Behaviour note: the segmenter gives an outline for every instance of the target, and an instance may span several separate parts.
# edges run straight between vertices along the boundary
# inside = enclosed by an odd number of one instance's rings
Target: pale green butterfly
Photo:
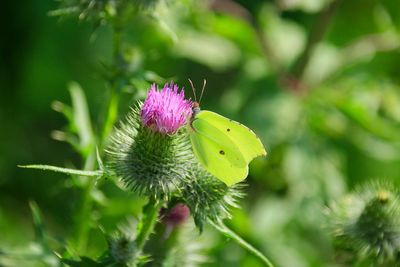
[[[207,171],[229,186],[244,180],[248,174],[248,165],[255,157],[262,156],[266,156],[266,151],[260,140],[252,130],[245,126],[235,121],[231,120],[211,111],[201,110],[197,101],[194,87],[192,81],[189,79],[195,98],[195,102],[193,102],[193,112],[190,120],[189,127],[190,138],[194,154]],[[206,83],[205,79],[199,101],[201,100]]]

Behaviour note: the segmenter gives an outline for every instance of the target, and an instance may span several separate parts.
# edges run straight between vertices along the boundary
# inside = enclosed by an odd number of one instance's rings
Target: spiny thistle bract
[[[120,178],[129,189],[139,194],[156,199],[168,200],[173,198],[184,203],[189,207],[197,225],[201,229],[205,221],[209,219],[216,222],[229,216],[228,208],[235,205],[235,198],[241,195],[238,190],[240,185],[229,187],[204,170],[193,153],[186,127],[189,122],[192,112],[192,101],[184,99],[183,90],[179,91],[177,86],[172,83],[165,85],[163,89],[159,91],[155,85],[152,86],[144,103],[140,104],[129,113],[126,119],[113,134],[111,144],[107,150],[109,156],[107,168],[114,176]]]
[[[330,211],[330,219],[332,220],[333,232],[340,246],[355,251],[359,261],[373,262],[377,266],[400,266],[396,262],[400,261],[400,198],[399,191],[391,184],[387,182],[376,182],[361,187],[353,194],[349,195],[341,201],[333,205]]]
[[[236,184],[233,186],[229,187],[204,170],[198,162],[191,165],[190,172],[188,179],[182,190],[182,198],[191,210],[195,223],[201,231],[205,222],[208,220],[218,223],[223,219],[230,217],[229,208],[232,207],[237,207],[236,201],[242,196],[241,189],[244,184]]]

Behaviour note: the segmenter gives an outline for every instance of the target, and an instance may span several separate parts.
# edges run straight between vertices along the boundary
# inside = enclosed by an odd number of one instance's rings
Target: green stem
[[[258,250],[247,242],[237,234],[230,229],[225,225],[222,223],[217,224],[213,222],[210,221],[210,224],[217,230],[226,236],[234,240],[242,247],[255,256],[268,267],[274,267],[274,266],[269,259]]]
[[[89,236],[90,224],[91,219],[90,214],[92,207],[93,203],[92,194],[93,189],[96,183],[96,179],[90,179],[92,178],[87,179],[87,177],[81,177],[81,179],[86,179],[87,184],[85,184],[82,195],[82,200],[80,208],[78,212],[77,220],[78,224],[76,234],[78,251],[82,252],[86,250]],[[87,170],[93,169],[95,162],[95,153],[93,152],[86,158],[85,162],[84,169]]]
[[[105,141],[110,133],[118,115],[119,97],[120,85],[119,85],[122,74],[123,65],[124,63],[121,54],[121,38],[122,32],[120,27],[113,25],[112,56],[112,64],[113,72],[111,77],[108,82],[110,86],[110,96],[108,104],[107,103],[106,113],[101,133],[101,141],[100,147],[102,148]]]
[[[118,114],[119,99],[119,95],[114,86],[111,91],[111,94],[109,102],[107,108],[106,115],[103,127],[101,134],[101,139],[102,141],[99,148],[103,149],[103,146],[109,135],[117,118]]]
[[[113,44],[113,64],[114,70],[113,77],[108,81],[111,85],[111,95],[107,106],[105,110],[106,114],[104,122],[101,129],[99,144],[100,149],[103,149],[104,144],[111,131],[118,114],[119,94],[119,78],[121,75],[121,29],[115,26],[114,25]],[[85,185],[82,195],[82,200],[80,208],[78,212],[77,221],[78,223],[76,232],[76,236],[78,251],[82,252],[86,250],[89,235],[90,225],[90,216],[93,205],[92,191],[93,191],[96,183],[96,179],[89,179]],[[95,163],[95,158],[96,151],[93,150],[86,159],[85,162],[84,170],[93,170]]]
[[[104,171],[100,170],[91,171],[89,170],[81,170],[65,168],[55,166],[47,165],[38,165],[32,164],[34,165],[18,165],[18,167],[23,168],[36,169],[50,171],[62,173],[72,175],[77,175],[91,177],[98,177],[102,175]]]
[[[136,239],[136,243],[137,247],[140,252],[143,250],[144,246],[150,235],[153,231],[157,221],[160,209],[161,209],[163,203],[160,201],[151,199],[147,205],[143,208],[143,216],[140,226],[139,233]]]

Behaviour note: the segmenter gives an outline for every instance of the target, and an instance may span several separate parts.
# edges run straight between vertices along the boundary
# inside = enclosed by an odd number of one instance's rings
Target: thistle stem
[[[109,101],[107,105],[105,118],[101,134],[102,143],[104,143],[110,133],[118,115],[119,99],[119,83],[122,76],[123,60],[121,54],[121,37],[122,31],[120,27],[113,25],[112,54],[112,63],[113,73],[108,82],[111,88],[110,93]]]
[[[217,224],[213,222],[208,222],[217,230],[226,236],[232,239],[238,243],[241,247],[245,249],[256,257],[268,267],[274,267],[274,266],[269,259],[258,250],[246,241],[232,230],[222,223]]]
[[[114,31],[112,44],[113,50],[113,66],[114,70],[113,77],[108,81],[111,85],[111,93],[108,104],[105,110],[105,119],[101,128],[99,144],[98,145],[102,150],[105,142],[108,137],[117,118],[119,102],[119,93],[118,80],[122,75],[120,70],[121,44],[121,29],[115,25],[112,26]],[[90,215],[94,202],[92,197],[92,193],[95,187],[96,181],[95,179],[89,179],[82,192],[82,200],[78,215],[78,224],[76,233],[77,235],[77,244],[79,251],[85,250],[86,249],[89,236],[90,224]],[[84,169],[86,171],[94,169],[96,154],[94,150],[86,159]]]
[[[89,236],[91,211],[93,204],[93,200],[91,195],[96,183],[96,179],[85,177],[81,177],[81,179],[86,179],[86,184],[83,189],[81,205],[78,212],[77,219],[78,224],[76,230],[78,251],[86,251],[87,247],[87,244]],[[84,170],[90,170],[94,168],[95,162],[95,155],[96,154],[92,153],[86,158],[84,166]]]
[[[62,173],[72,175],[77,175],[91,177],[98,177],[102,175],[103,174],[103,170],[97,170],[93,171],[89,170],[81,170],[65,168],[55,166],[47,165],[38,165],[35,164],[31,165],[18,165],[18,167],[23,168],[35,169],[44,170]]]
[[[143,209],[143,216],[142,220],[140,224],[139,234],[136,239],[136,243],[138,250],[138,251],[142,251],[146,242],[153,231],[156,224],[158,218],[159,212],[163,204],[161,201],[150,199],[148,203]]]
[[[103,128],[101,134],[101,139],[102,143],[100,145],[101,149],[102,148],[109,135],[117,118],[118,114],[119,99],[119,95],[116,89],[116,86],[113,86],[110,97],[108,105],[106,110],[106,114],[104,123]]]

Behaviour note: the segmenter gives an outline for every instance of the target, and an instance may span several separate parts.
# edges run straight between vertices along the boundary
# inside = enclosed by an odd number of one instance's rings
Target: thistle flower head
[[[141,104],[140,104],[128,114],[126,120],[117,128],[112,136],[110,145],[107,150],[108,156],[106,167],[111,174],[118,178],[131,190],[136,192],[141,195],[145,195],[157,199],[168,199],[174,191],[178,190],[181,183],[188,174],[187,170],[187,166],[193,159],[190,142],[184,129],[179,130],[172,134],[159,133],[157,126],[148,127],[144,126],[142,113],[143,109]]]
[[[141,113],[141,117],[143,125],[163,134],[171,134],[177,131],[181,126],[185,124],[187,120],[192,115],[192,104],[190,100],[184,100],[184,91],[182,90],[178,93],[179,87],[172,82],[170,84],[166,84],[160,92],[155,84],[153,84],[142,107]]]

